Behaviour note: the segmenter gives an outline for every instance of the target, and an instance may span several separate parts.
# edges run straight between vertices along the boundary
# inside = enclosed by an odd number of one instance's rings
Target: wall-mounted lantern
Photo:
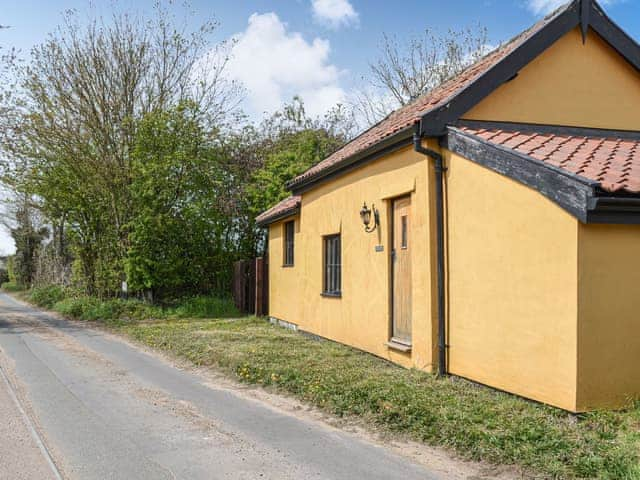
[[[379,213],[374,204],[373,203],[371,209],[368,208],[366,202],[365,202],[360,212],[360,217],[365,227],[365,232],[370,233],[374,231],[378,226],[380,222]],[[371,228],[370,225],[372,218],[372,213],[374,223]]]

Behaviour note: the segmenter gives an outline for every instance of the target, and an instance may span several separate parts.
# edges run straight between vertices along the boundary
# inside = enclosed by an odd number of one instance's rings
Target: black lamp
[[[360,212],[360,217],[365,227],[365,232],[370,233],[376,229],[379,224],[379,213],[374,204],[372,204],[372,208],[370,209],[365,202]],[[373,213],[373,217],[374,223],[372,227],[370,227],[371,219]]]

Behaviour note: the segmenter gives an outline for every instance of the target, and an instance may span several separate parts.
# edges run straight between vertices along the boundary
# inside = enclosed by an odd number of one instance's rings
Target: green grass
[[[362,419],[384,431],[400,434],[422,442],[447,448],[468,459],[519,466],[544,478],[640,479],[640,402],[624,411],[591,413],[578,416],[453,377],[442,379],[420,371],[403,369],[371,355],[328,341],[318,341],[255,318],[205,319],[208,315],[234,318],[238,313],[229,301],[200,297],[179,301],[172,308],[161,309],[138,301],[102,300],[53,289],[47,292],[31,292],[30,299],[70,317],[104,322],[114,330],[149,346],[188,360],[197,365],[215,368],[246,383],[269,387],[290,395],[335,415]]]
[[[601,412],[577,416],[455,378],[439,379],[432,375],[414,370],[406,370],[362,352],[327,341],[318,341],[269,324],[262,319],[248,318],[235,321],[227,320],[186,321],[173,319],[123,325],[118,330],[151,347],[170,352],[197,365],[215,367],[246,383],[268,386],[287,393],[335,415],[361,417],[383,429],[407,435],[416,440],[449,448],[465,458],[500,464],[514,464],[549,478],[582,478],[627,479],[640,478],[638,462],[640,406],[634,406],[625,412]]]
[[[68,288],[52,285],[30,289],[25,295],[27,300],[41,307],[51,309],[66,316],[85,321],[100,321],[108,323],[125,323],[139,320],[169,318],[227,318],[240,316],[232,300],[203,296],[189,297],[177,300],[173,306],[165,308],[158,307],[135,299],[101,299],[85,295]]]
[[[232,300],[228,298],[223,299],[207,296],[195,296],[181,300],[177,306],[172,309],[172,314],[179,318],[229,318],[238,317],[239,313]]]

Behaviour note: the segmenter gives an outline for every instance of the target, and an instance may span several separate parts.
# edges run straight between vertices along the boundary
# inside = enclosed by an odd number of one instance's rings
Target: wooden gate
[[[268,314],[268,262],[267,257],[259,257],[255,259],[238,261],[234,263],[233,296],[235,305],[241,312],[263,316]]]

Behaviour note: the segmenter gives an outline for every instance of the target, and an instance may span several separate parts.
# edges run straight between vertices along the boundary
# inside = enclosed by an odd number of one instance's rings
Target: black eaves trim
[[[609,18],[601,7],[593,0],[576,0],[557,13],[555,18],[551,19],[547,25],[533,35],[453,98],[448,104],[434,111],[428,112],[423,115],[420,123],[422,136],[439,136],[444,134],[447,126],[455,123],[463,115],[503,84],[516,76],[520,70],[542,53],[564,35],[574,28],[580,25],[585,42],[589,27],[640,72],[640,45]]]
[[[295,207],[291,208],[279,213],[274,216],[270,216],[256,223],[257,226],[261,228],[267,227],[269,225],[286,218],[292,216],[297,215],[300,210],[300,205],[296,205]]]
[[[501,146],[492,144],[478,137],[461,131],[451,126],[442,141],[443,146],[456,154],[536,190],[562,208],[583,223],[632,224],[640,224],[640,196],[616,196],[599,189],[600,183],[579,176]]]
[[[456,124],[463,115],[502,85],[517,76],[518,72],[572,29],[580,27],[584,41],[588,41],[587,35],[591,32],[597,34],[640,72],[640,46],[632,38],[610,19],[595,0],[575,0],[558,10],[549,18],[548,23],[472,82],[461,91],[453,95],[444,106],[424,113],[419,123],[419,132],[421,137],[440,137],[447,134],[447,126]],[[409,144],[414,128],[408,127],[362,151],[347,157],[326,169],[289,183],[286,187],[296,194],[302,193],[327,180],[337,177],[362,165]]]
[[[591,12],[589,18],[589,26],[604,40],[610,45],[633,66],[640,71],[640,45],[614,22],[610,19],[604,11],[595,1],[591,1]]]
[[[580,1],[575,1],[556,14],[555,18],[551,19],[548,24],[535,33],[472,83],[465,89],[454,97],[448,104],[434,111],[426,113],[421,120],[421,136],[439,136],[445,134],[447,125],[454,123],[464,114],[503,84],[513,78],[517,73],[569,31],[579,25],[581,19],[579,13]]]
[[[583,222],[587,222],[587,199],[592,196],[597,182],[591,182],[529,157],[497,145],[489,143],[478,137],[461,131],[455,128],[449,128],[445,143],[447,149],[485,167],[535,189]]]
[[[587,223],[615,224],[636,225],[640,224],[640,198],[624,197],[601,196],[589,199],[589,208],[587,214]]]
[[[287,184],[287,188],[295,195],[299,195],[304,192],[309,190],[318,184],[324,182],[353,170],[365,163],[375,160],[400,149],[411,145],[413,140],[413,127],[409,127],[398,132],[375,144],[363,151],[351,156],[347,157],[328,168],[320,171],[316,174]]]

